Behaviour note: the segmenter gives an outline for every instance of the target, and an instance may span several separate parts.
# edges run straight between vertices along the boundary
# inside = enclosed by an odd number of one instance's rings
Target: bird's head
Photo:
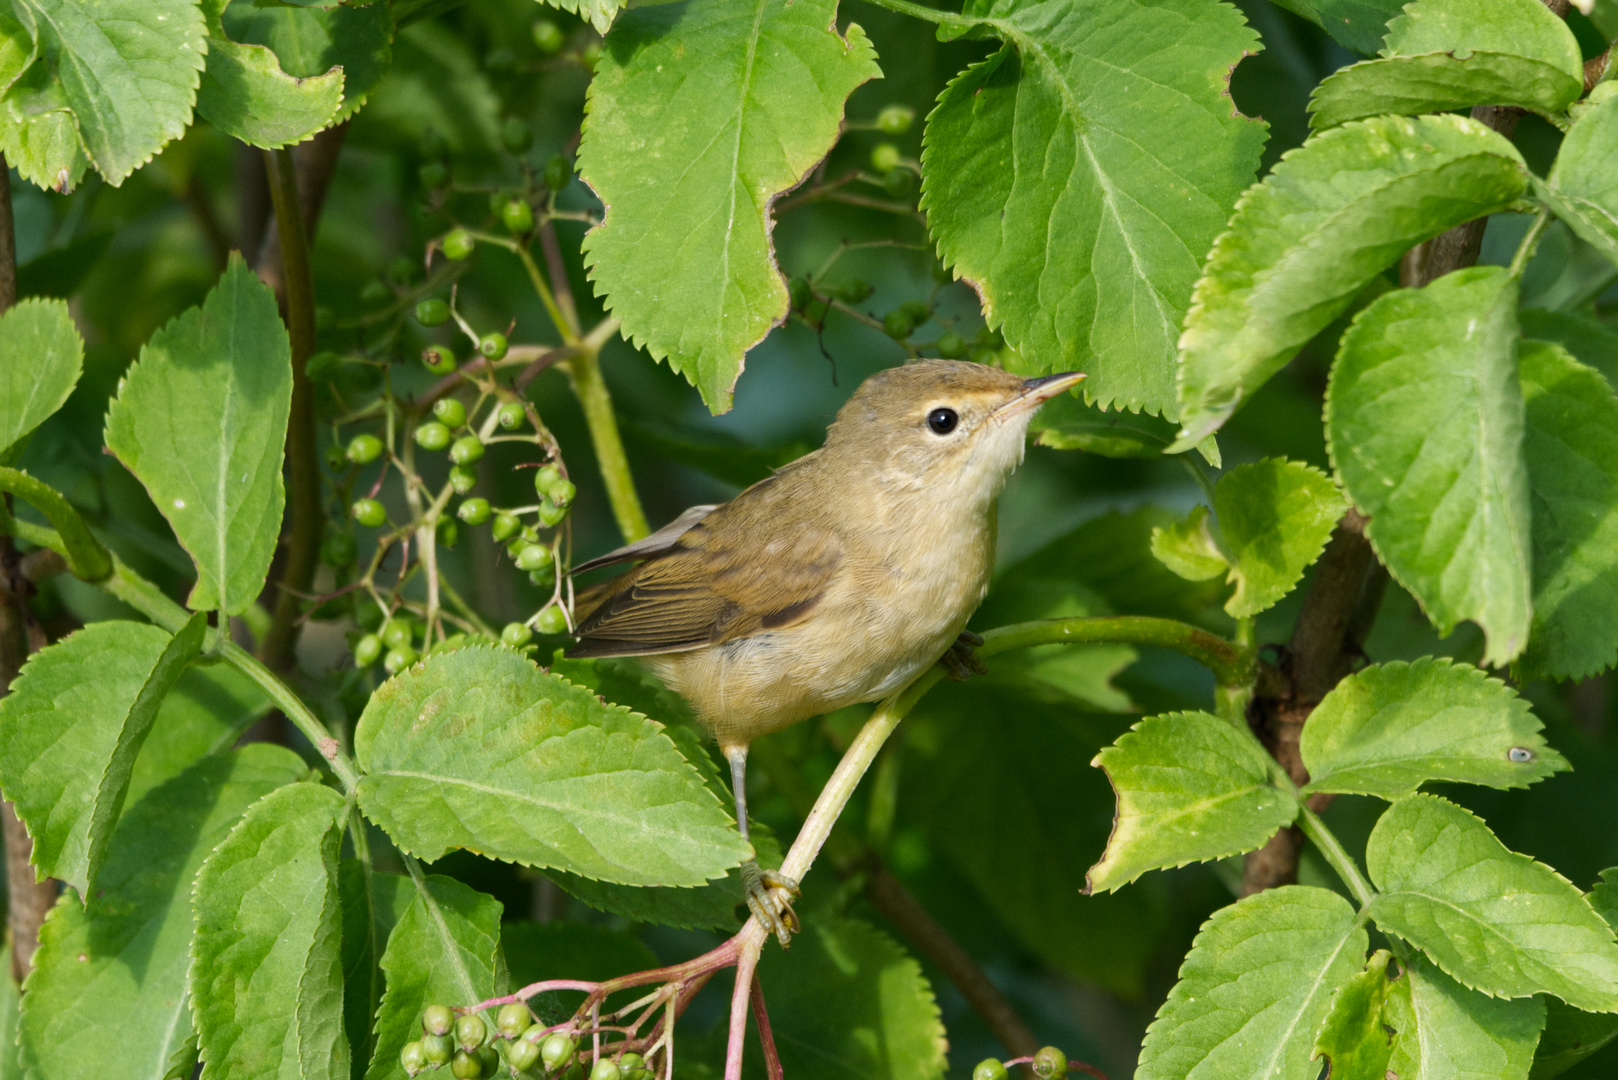
[[[887,369],[866,380],[839,412],[829,432],[825,451],[830,463],[897,491],[909,489],[937,492],[940,497],[971,504],[992,501],[1022,458],[1029,423],[1039,404],[1077,384],[1085,375],[1072,372],[1027,380],[1000,369],[969,362],[932,360]]]

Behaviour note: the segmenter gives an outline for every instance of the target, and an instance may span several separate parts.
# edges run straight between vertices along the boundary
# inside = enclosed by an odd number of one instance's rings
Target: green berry
[[[449,179],[449,169],[442,163],[435,160],[422,164],[418,169],[418,179],[422,187],[431,190],[437,189],[446,185]]]
[[[393,649],[410,647],[414,639],[414,628],[409,618],[395,617],[386,624],[381,633],[382,642],[389,648]]]
[[[534,476],[534,486],[537,494],[542,497],[548,495],[556,484],[564,479],[559,468],[553,464],[547,464],[536,469]]]
[[[508,152],[517,155],[525,154],[533,145],[533,131],[521,118],[511,117],[502,124],[501,135],[502,143]]]
[[[1032,1067],[1034,1074],[1042,1080],[1055,1080],[1066,1076],[1068,1069],[1068,1060],[1064,1052],[1053,1046],[1046,1046],[1037,1051],[1033,1058]]]
[[[902,309],[894,309],[885,315],[883,321],[884,330],[892,338],[898,341],[902,341],[908,338],[915,328],[913,319]]]
[[[518,1039],[507,1048],[506,1055],[507,1060],[513,1072],[520,1072],[528,1069],[538,1062],[540,1055],[540,1048],[533,1043]]]
[[[387,518],[386,511],[382,504],[377,500],[369,498],[365,498],[357,501],[352,505],[351,510],[355,521],[364,526],[374,528],[379,527],[386,523]]]
[[[534,225],[534,217],[532,208],[526,200],[512,199],[501,207],[500,214],[502,222],[507,231],[515,235],[524,235],[531,231]]]
[[[454,1049],[452,1042],[447,1036],[427,1034],[420,1041],[423,1047],[428,1064],[436,1068],[451,1063]]]
[[[357,556],[357,545],[353,536],[349,533],[332,533],[325,537],[321,544],[319,554],[321,562],[335,569],[341,569],[353,563]]]
[[[533,1025],[533,1017],[527,1006],[520,1003],[510,1003],[501,1007],[496,1016],[496,1030],[501,1037],[507,1039],[516,1039]]]
[[[456,398],[443,398],[434,403],[432,411],[435,418],[452,429],[462,427],[466,422],[467,415],[464,405]]]
[[[393,290],[383,281],[379,278],[374,278],[363,286],[359,294],[360,301],[367,307],[377,307],[389,301],[394,295]]]
[[[617,1063],[606,1057],[602,1057],[597,1059],[589,1075],[589,1080],[621,1080],[621,1071]]]
[[[422,1023],[424,1031],[430,1035],[441,1036],[447,1036],[453,1029],[455,1022],[455,1015],[449,1007],[441,1004],[430,1004],[423,1010]]]
[[[357,604],[355,611],[356,624],[363,630],[369,632],[378,632],[386,620],[386,615],[382,608],[372,600],[368,598]]]
[[[570,505],[576,496],[576,487],[571,481],[564,478],[552,485],[549,494],[549,499],[554,505],[565,508]]]
[[[553,563],[554,558],[549,548],[541,544],[528,544],[519,551],[516,557],[516,565],[523,571],[533,572],[545,569]]]
[[[477,481],[477,476],[474,470],[458,465],[451,468],[449,475],[449,481],[453,490],[459,495],[466,495],[475,488]]]
[[[577,1042],[575,1038],[561,1032],[554,1032],[545,1038],[540,1047],[542,1060],[547,1071],[554,1071],[574,1056],[577,1049]]]
[[[560,155],[556,155],[549,159],[543,169],[542,178],[547,189],[554,193],[563,190],[571,181],[573,173],[572,167],[566,158]]]
[[[384,670],[390,675],[396,674],[416,661],[417,655],[413,649],[407,648],[389,650],[384,658],[383,663]]]
[[[455,440],[449,451],[450,460],[457,465],[469,465],[475,463],[483,457],[485,452],[484,446],[478,437],[472,433]]]
[[[872,151],[870,157],[870,163],[873,170],[880,174],[885,174],[899,167],[901,160],[900,149],[893,143],[884,142],[877,145]]]
[[[340,357],[336,353],[329,350],[323,350],[310,357],[305,366],[305,374],[313,381],[329,381],[340,371],[342,362]]]
[[[520,535],[522,540],[526,543],[540,543],[539,528],[538,524],[523,528]]]
[[[424,1070],[428,1065],[423,1044],[419,1041],[413,1041],[405,1045],[401,1051],[400,1062],[408,1076],[414,1077]]]
[[[888,171],[883,175],[882,184],[885,191],[888,195],[896,199],[908,197],[914,192],[917,181],[916,174],[908,168],[900,167]]]
[[[498,1052],[492,1045],[486,1045],[478,1049],[477,1054],[484,1077],[493,1077],[500,1067],[500,1060]]]
[[[459,524],[454,518],[440,518],[435,528],[437,543],[444,548],[452,549],[458,541],[459,535]]]
[[[447,233],[442,241],[442,248],[447,258],[454,261],[466,260],[473,252],[475,248],[475,240],[465,228],[456,228]]]
[[[940,356],[949,359],[959,359],[967,354],[968,345],[964,338],[953,332],[947,332],[939,337],[935,344]]]
[[[547,635],[558,635],[567,632],[568,626],[565,613],[559,605],[549,605],[535,618],[535,627],[539,633]]]
[[[536,47],[543,53],[548,55],[557,53],[565,46],[566,40],[564,33],[556,23],[548,19],[534,20],[531,28],[532,38]]]
[[[421,359],[430,372],[436,375],[445,375],[455,371],[456,363],[453,352],[445,346],[439,345],[428,346],[423,352]]]
[[[627,1074],[633,1070],[643,1069],[645,1065],[644,1058],[640,1054],[633,1052],[626,1052],[619,1057],[618,1063],[621,1071]]]
[[[461,1015],[455,1022],[455,1041],[462,1050],[471,1051],[483,1045],[489,1037],[488,1027],[483,1018],[475,1013]]]
[[[348,464],[344,448],[336,446],[331,446],[326,449],[324,456],[327,466],[334,472],[343,468]]]
[[[447,302],[439,298],[428,298],[417,303],[415,310],[415,316],[418,323],[425,327],[436,327],[444,324],[449,320],[451,313]]]
[[[478,343],[478,352],[487,359],[493,361],[498,361],[506,355],[508,348],[508,341],[504,334],[497,332],[492,332],[483,336]]]
[[[480,497],[463,500],[457,510],[457,517],[466,524],[474,526],[482,524],[488,520],[491,514],[491,508],[488,500]]]
[[[541,526],[545,528],[551,528],[560,523],[566,516],[567,512],[565,508],[557,506],[550,497],[546,497],[541,502],[537,515]]]
[[[924,324],[932,318],[932,309],[926,302],[912,298],[901,304],[899,309],[908,315],[917,327]]]
[[[521,648],[532,640],[532,630],[524,623],[512,622],[504,627],[501,632],[501,640],[503,644],[511,648]]]
[[[876,125],[881,132],[890,136],[899,136],[909,131],[915,121],[915,110],[906,105],[891,104],[882,109],[877,116]]]
[[[413,437],[417,445],[428,451],[442,451],[450,445],[453,437],[448,427],[438,421],[428,421],[418,426],[413,433]]]
[[[351,439],[346,449],[345,454],[348,460],[356,464],[367,464],[376,460],[383,453],[384,445],[378,437],[370,434],[360,434]]]
[[[520,521],[515,515],[502,511],[495,514],[491,527],[491,533],[494,540],[498,542],[506,541],[516,535],[521,527]]]
[[[482,1062],[475,1053],[469,1053],[464,1050],[458,1050],[453,1056],[450,1067],[452,1075],[458,1080],[480,1080],[483,1076]]]
[[[972,1080],[1008,1080],[1008,1070],[1002,1062],[993,1058],[989,1058],[982,1061],[975,1066],[972,1075]]]
[[[498,424],[502,429],[513,430],[521,426],[526,417],[525,410],[520,402],[507,402],[500,406],[497,413]]]
[[[366,634],[355,642],[352,649],[356,666],[363,668],[372,666],[382,655],[383,647],[380,638],[375,634]]]
[[[837,290],[838,298],[849,305],[861,303],[872,295],[874,288],[870,283],[862,280],[854,279],[840,285]]]

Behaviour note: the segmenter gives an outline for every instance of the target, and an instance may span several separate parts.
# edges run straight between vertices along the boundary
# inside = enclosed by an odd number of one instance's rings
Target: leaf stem
[[[586,347],[563,363],[570,377],[574,391],[583,409],[610,504],[624,541],[629,544],[645,537],[650,531],[638,497],[608,390],[600,370],[599,345],[594,343],[599,327],[585,341]],[[609,320],[616,332],[616,320]]]
[[[1303,832],[1316,846],[1344,883],[1349,887],[1362,909],[1371,903],[1377,893],[1361,872],[1356,862],[1342,846],[1335,836],[1314,811],[1309,808],[1305,800],[1299,795],[1300,814],[1298,822]]]
[[[968,28],[991,23],[991,20],[977,19],[954,13],[931,8],[904,0],[867,0],[877,6],[939,25]]]
[[[1520,278],[1532,257],[1543,234],[1550,223],[1552,216],[1550,208],[1542,205],[1537,212],[1534,219],[1525,233],[1510,263],[1509,272],[1514,277]]]

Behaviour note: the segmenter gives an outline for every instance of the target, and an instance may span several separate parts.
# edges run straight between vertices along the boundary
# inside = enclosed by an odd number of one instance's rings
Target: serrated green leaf
[[[1468,811],[1436,796],[1417,792],[1394,803],[1373,828],[1366,850],[1367,871],[1380,892],[1367,909],[1380,928],[1423,949],[1444,971],[1464,985],[1501,998],[1548,993],[1587,1011],[1618,1012],[1618,946],[1609,927],[1574,886],[1548,867],[1506,849],[1483,822]]]
[[[1348,309],[1362,288],[1413,245],[1466,221],[1506,208],[1525,192],[1529,176],[1515,147],[1489,128],[1462,116],[1384,117],[1348,124],[1313,136],[1305,145],[1286,154],[1266,178],[1241,196],[1226,232],[1216,242],[1195,291],[1179,343],[1180,438],[1173,449],[1187,449],[1214,431],[1306,343]]]
[[[121,817],[102,872],[100,889],[81,907],[76,897],[64,896],[46,918],[28,984],[22,1026],[23,1062],[32,1080],[105,1076],[114,1061],[118,1075],[141,1080],[163,1080],[172,1058],[193,1035],[186,985],[193,928],[189,889],[201,865],[250,805],[270,792],[307,774],[307,767],[292,751],[263,742],[206,758],[150,792]]]
[[[421,1013],[427,1004],[469,1005],[503,992],[505,980],[504,966],[498,951],[502,906],[498,901],[452,879],[432,874],[425,879],[425,888],[414,889],[414,898],[389,935],[381,963],[388,984],[376,1021],[376,1047],[364,1080],[406,1080],[399,1053],[406,1043],[420,1037]]]
[[[1117,795],[1117,810],[1105,853],[1087,874],[1088,891],[1114,891],[1150,870],[1181,866],[1194,861],[1208,861],[1256,849],[1297,816],[1299,806],[1290,791],[1279,790],[1271,780],[1271,761],[1260,745],[1247,734],[1206,713],[1176,713],[1145,719],[1094,758],[1092,765],[1105,771]]]
[[[1231,561],[1228,580],[1237,586],[1224,610],[1236,618],[1250,617],[1274,605],[1297,585],[1305,569],[1317,559],[1347,506],[1329,477],[1313,466],[1274,458],[1229,469],[1217,482],[1213,500],[1225,552]]]
[[[1086,370],[1085,400],[1101,405],[1175,416],[1173,352],[1187,301],[1203,258],[1257,166],[1266,128],[1234,111],[1227,93],[1229,69],[1245,54],[1258,51],[1259,40],[1234,7],[1194,0],[1152,3],[1093,0],[997,0],[973,10],[985,30],[1008,44],[958,76],[943,93],[925,128],[921,203],[945,264],[978,289],[989,324],[1002,327],[1007,341],[1041,371]]]
[[[302,141],[335,121],[344,99],[344,73],[339,66],[319,75],[298,79],[284,72],[275,53],[266,46],[239,44],[228,37],[220,19],[229,0],[204,0],[202,7],[207,20],[208,50],[206,67],[197,95],[197,112],[227,134],[253,146],[275,148]]]
[[[622,0],[541,0],[550,5],[573,14],[590,23],[599,34],[604,35],[608,32],[618,12],[625,6]]]
[[[40,875],[60,878],[89,896],[124,801],[133,764],[165,694],[200,647],[206,624],[195,618],[175,637],[153,626],[116,620],[94,623],[32,656],[0,705],[0,782],[34,840],[32,860]]]
[[[1544,184],[1535,183],[1535,191],[1578,236],[1601,251],[1612,262],[1618,265],[1618,180],[1610,164],[1618,154],[1618,84],[1606,83],[1590,98],[1590,103],[1580,109],[1565,138]]]
[[[1390,988],[1382,1022],[1394,1031],[1387,1071],[1403,1080],[1521,1080],[1526,1077],[1545,1021],[1545,1002],[1539,998],[1502,1000],[1464,988],[1417,954]]]
[[[1190,581],[1210,580],[1230,571],[1230,565],[1211,534],[1209,507],[1202,505],[1194,506],[1185,521],[1152,529],[1151,549],[1154,556],[1177,575]]]
[[[1518,362],[1526,410],[1524,452],[1527,460],[1532,511],[1534,593],[1532,633],[1520,664],[1525,674],[1576,680],[1611,667],[1618,658],[1618,395],[1600,373],[1575,361],[1561,346],[1531,341],[1522,343]]]
[[[1215,913],[1201,929],[1165,1003],[1147,1032],[1135,1080],[1182,1080],[1188,1075],[1207,1080],[1285,1080],[1314,1075],[1310,1060],[1316,1034],[1330,1010],[1333,995],[1363,964],[1369,936],[1346,899],[1321,888],[1285,886],[1250,896]]]
[[[1416,0],[1389,24],[1382,58],[1346,67],[1323,81],[1310,98],[1311,125],[1318,129],[1378,114],[1439,112],[1485,104],[1510,105],[1550,115],[1560,114],[1583,94],[1583,71],[1579,45],[1564,21],[1538,0],[1499,0],[1480,6],[1473,0]]]
[[[116,187],[171,140],[178,138],[189,124],[206,51],[206,26],[196,0],[100,0],[92,6],[71,0],[18,0],[31,14],[41,53],[58,78],[91,162]]]
[[[1383,39],[1387,22],[1401,11],[1404,0],[1277,0],[1278,5],[1315,23],[1342,45],[1361,54],[1370,55],[1377,51]]]
[[[228,750],[247,727],[269,711],[270,705],[261,688],[239,672],[222,664],[189,667],[164,699],[131,771],[126,804],[131,806],[154,787],[177,776],[205,756]]]
[[[869,41],[856,23],[837,34],[835,0],[801,0],[789,5],[760,0],[687,0],[628,11],[618,17],[611,44],[596,66],[578,160],[580,172],[607,208],[603,222],[587,234],[582,245],[591,280],[629,339],[686,376],[714,413],[727,411],[748,350],[788,313],[787,290],[772,253],[771,204],[830,150],[838,135],[845,100],[857,85],[880,75]]]
[[[0,10],[0,94],[4,93],[21,75],[36,58],[38,51],[32,34],[9,6]]]
[[[272,293],[248,268],[239,254],[232,254],[226,271],[200,307],[189,309],[154,334],[121,382],[107,415],[105,443],[143,484],[197,566],[198,581],[186,603],[194,610],[220,609],[238,615],[259,599],[278,538],[285,498],[281,469],[292,387],[290,344]]]
[[[1523,338],[1560,345],[1580,363],[1600,371],[1610,384],[1618,388],[1618,334],[1606,324],[1589,316],[1574,311],[1557,311],[1529,308],[1518,313]]]
[[[0,455],[6,451],[61,407],[77,382],[82,368],[83,345],[65,302],[25,298],[0,317]]]
[[[370,698],[356,731],[354,748],[364,775],[359,786],[360,807],[404,849],[430,862],[452,848],[466,848],[494,857],[623,884],[697,886],[749,858],[749,852],[718,800],[654,722],[625,709],[602,704],[592,692],[542,671],[516,652],[498,647],[476,646],[432,658],[389,681]]]
[[[349,1048],[343,1029],[343,990],[340,952],[341,918],[336,872],[346,802],[337,792],[313,782],[285,785],[253,805],[201,867],[192,895],[196,924],[189,986],[204,1065],[202,1078],[284,1075],[320,1080],[349,1080]]]
[[[1328,447],[1337,475],[1353,502],[1368,516],[1367,534],[1392,575],[1414,595],[1440,633],[1447,635],[1463,618],[1477,622],[1487,635],[1484,662],[1499,664],[1516,657],[1527,643],[1531,610],[1529,478],[1523,453],[1524,408],[1517,373],[1516,279],[1500,267],[1475,267],[1448,274],[1422,289],[1401,289],[1377,299],[1360,314],[1344,336],[1328,387],[1326,409]]]
[[[0,98],[0,149],[22,177],[40,187],[66,193],[77,187],[90,163],[82,145],[77,125],[60,81],[43,61],[37,61],[28,68]]]
[[[791,953],[768,949],[759,963],[759,975],[784,1073],[796,1080],[938,1080],[944,1076],[947,1041],[937,1002],[919,964],[888,936],[863,922],[835,917],[828,913],[806,919],[805,932],[794,939]],[[762,1071],[755,1044],[749,1046],[749,1074]]]
[[[1389,967],[1393,957],[1387,950],[1378,950],[1371,955],[1364,968],[1341,985],[1332,1001],[1331,1011],[1315,1039],[1313,1058],[1328,1060],[1327,1076],[1345,1080],[1369,1080],[1384,1076],[1391,1051],[1390,1037],[1382,1022],[1383,1005],[1389,990]]]
[[[415,896],[415,885],[404,875],[375,871],[356,859],[346,858],[339,864],[338,885],[342,917],[341,961],[344,992],[343,1012],[345,1033],[350,1050],[350,1073],[353,1080],[361,1080],[371,1061],[375,1044],[374,1021],[386,988],[380,962],[387,940]]]
[[[1581,1011],[1553,998],[1545,999],[1547,1008],[1545,1027],[1535,1052],[1529,1080],[1546,1080],[1559,1075],[1605,1047],[1618,1037],[1618,1017],[1610,1013],[1596,1014]],[[1618,867],[1601,872],[1601,881],[1586,895],[1593,909],[1611,926],[1618,931]]]
[[[393,23],[389,4],[376,2],[363,6],[344,5],[328,9],[305,7],[264,7],[237,3],[225,10],[222,25],[229,39],[245,46],[265,46],[276,56],[281,71],[297,80],[317,80],[329,77],[333,68],[341,68],[341,102],[328,124],[339,123],[352,117],[366,102],[390,67]]]
[[[1299,748],[1312,779],[1303,791],[1369,794],[1393,801],[1431,780],[1478,784],[1498,788],[1522,788],[1571,766],[1543,740],[1540,721],[1511,687],[1468,665],[1428,656],[1412,663],[1394,662],[1371,666],[1342,680],[1319,704],[1304,727]]]

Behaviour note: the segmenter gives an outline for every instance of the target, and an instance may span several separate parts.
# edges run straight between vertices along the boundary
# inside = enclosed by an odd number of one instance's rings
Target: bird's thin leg
[[[785,948],[789,946],[792,935],[801,929],[801,925],[791,905],[791,900],[800,894],[798,882],[774,871],[762,869],[755,858],[743,864],[741,868],[745,900],[749,909]],[[724,753],[730,764],[738,827],[743,839],[749,839],[745,786],[747,746],[724,747]]]

